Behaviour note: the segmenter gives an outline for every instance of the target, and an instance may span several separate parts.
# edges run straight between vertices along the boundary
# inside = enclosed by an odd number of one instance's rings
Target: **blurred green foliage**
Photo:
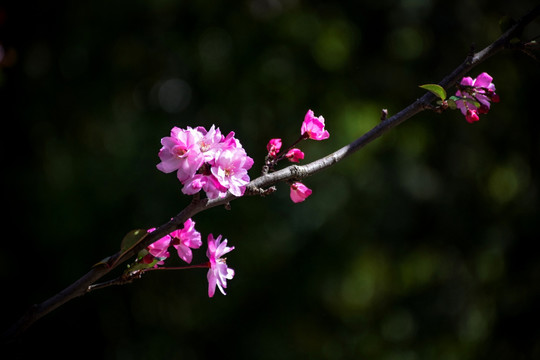
[[[79,278],[97,261],[119,250],[121,238],[132,229],[153,227],[166,222],[189,202],[174,176],[157,172],[159,141],[174,126],[218,126],[224,132],[234,131],[255,162],[250,176],[257,177],[269,138],[280,137],[287,143],[295,140],[308,107],[325,117],[331,136],[326,142],[305,142],[306,163],[349,143],[378,123],[383,107],[392,115],[423,94],[420,84],[435,83],[463,61],[471,46],[481,50],[500,34],[498,23],[501,16],[519,17],[536,5],[536,1],[492,1],[380,0],[375,2],[274,0],[224,1],[97,1],[87,2],[13,2],[0,8],[1,44],[4,50],[0,80],[4,134],[4,236],[0,254],[4,301],[2,329],[17,319],[32,303],[43,301]],[[139,359],[204,359],[216,356],[227,359],[530,359],[540,357],[539,332],[540,264],[535,245],[540,237],[539,212],[540,148],[536,93],[540,78],[538,62],[518,52],[505,52],[488,60],[469,75],[474,76],[485,70],[493,76],[501,101],[475,125],[468,124],[457,110],[440,115],[426,112],[412,118],[345,161],[304,181],[315,192],[305,203],[292,204],[285,183],[269,198],[246,198],[232,202],[232,211],[214,208],[194,218],[201,234],[223,234],[237,249],[228,255],[228,264],[237,271],[235,279],[229,282],[228,295],[207,299],[205,270],[148,274],[134,284],[99,291],[70,302],[43,318],[16,344],[14,358],[28,358],[32,352],[56,358]],[[539,35],[538,20],[525,31],[525,36]],[[195,261],[204,259],[203,249],[195,253]]]

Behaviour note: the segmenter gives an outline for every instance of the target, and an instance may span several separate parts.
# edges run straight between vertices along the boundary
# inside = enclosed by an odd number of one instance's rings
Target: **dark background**
[[[131,229],[157,227],[189,203],[174,175],[156,170],[161,137],[168,136],[171,126],[218,126],[225,134],[232,130],[256,162],[249,175],[256,178],[262,165],[268,139],[280,136],[286,144],[296,140],[304,114],[310,108],[324,117],[332,137],[322,142],[305,142],[306,163],[335,150],[362,135],[377,123],[383,107],[392,115],[423,94],[418,85],[437,82],[463,61],[472,44],[479,50],[498,37],[500,16],[519,17],[536,5],[536,1],[415,1],[334,2],[287,0],[220,1],[97,1],[87,2],[14,2],[0,7],[0,40],[4,53],[0,75],[4,209],[0,269],[2,285],[2,330],[18,319],[31,304],[45,300],[85,274],[94,263],[118,250],[122,237]],[[540,264],[538,260],[540,159],[538,101],[539,63],[521,52],[504,52],[488,60],[470,74],[473,78],[485,70],[493,76],[501,102],[472,126],[455,110],[440,115],[426,111],[399,126],[343,162],[304,181],[314,194],[302,204],[291,203],[285,183],[271,197],[234,200],[231,212],[217,207],[194,217],[202,236],[223,234],[236,249],[226,257],[237,276],[229,283],[228,296],[207,297],[206,270],[148,274],[133,284],[105,289],[71,301],[41,320],[13,345],[14,358],[40,357],[114,359],[324,359],[530,359],[540,357]],[[525,33],[530,37],[540,35],[538,20]],[[195,262],[204,261],[204,248],[195,253]]]

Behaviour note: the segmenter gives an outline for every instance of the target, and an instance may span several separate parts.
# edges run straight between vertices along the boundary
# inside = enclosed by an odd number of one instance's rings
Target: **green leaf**
[[[445,89],[439,85],[435,84],[427,84],[419,86],[419,87],[429,91],[438,97],[443,101],[445,100],[447,95]]]
[[[134,273],[135,272],[139,270],[142,270],[150,268],[154,266],[158,261],[159,260],[154,260],[152,263],[148,264],[140,263],[136,263],[132,265],[127,267],[124,272],[126,274]]]
[[[466,101],[471,104],[478,108],[482,105],[477,101],[473,99],[469,98],[465,98]]]
[[[108,256],[92,266],[92,268],[97,267],[102,265],[106,265],[104,266],[109,267],[109,260],[113,257],[109,256]]]
[[[457,101],[464,101],[468,103],[473,105],[478,108],[482,106],[481,105],[477,100],[467,97],[464,97],[452,96],[449,98],[449,102],[451,101],[455,103]]]
[[[146,250],[146,254],[143,253],[144,249],[143,251],[139,252],[139,255],[138,260],[133,263],[128,265],[124,272],[125,274],[129,274],[137,271],[152,268],[160,261],[164,261],[168,258],[164,257],[154,257],[153,261],[150,263],[144,263],[140,261],[148,252]]]
[[[454,99],[452,98],[454,97],[452,97],[447,100],[448,107],[453,110],[457,109],[457,105]]]
[[[149,254],[148,250],[146,248],[141,250],[140,250],[137,255],[137,260],[139,260],[143,258],[148,254]]]
[[[148,233],[146,230],[142,229],[131,230],[128,234],[127,233],[124,237],[121,243],[121,253],[123,254],[130,250],[130,249],[142,240]]]

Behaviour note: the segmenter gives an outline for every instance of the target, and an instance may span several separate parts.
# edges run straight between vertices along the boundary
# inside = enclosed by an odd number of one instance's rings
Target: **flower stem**
[[[274,162],[276,163],[284,158],[288,152],[292,149],[301,141],[307,139],[307,137],[303,135],[301,135],[297,140],[284,151],[281,151],[278,155],[280,156],[276,156],[276,158]],[[279,155],[280,154],[282,155]]]
[[[142,270],[140,271],[144,272],[155,271],[162,270],[160,271],[167,270],[182,270],[200,268],[209,268],[211,263],[207,262],[205,263],[185,266],[171,267],[164,267],[150,268]]]
[[[110,286],[121,285],[127,284],[132,282],[137,279],[140,279],[144,273],[151,271],[164,270],[182,270],[198,268],[209,268],[211,263],[207,262],[201,264],[185,266],[173,267],[162,267],[141,269],[133,271],[134,272],[124,274],[117,278],[104,282],[95,284],[88,286],[86,292],[89,292],[105,288]]]

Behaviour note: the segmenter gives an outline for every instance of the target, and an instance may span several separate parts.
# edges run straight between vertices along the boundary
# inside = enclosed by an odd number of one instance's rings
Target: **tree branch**
[[[128,251],[115,253],[105,261],[98,263],[86,274],[78,280],[57,294],[41,303],[33,305],[24,316],[3,334],[3,342],[9,342],[13,340],[39,319],[67,302],[88,292],[105,286],[101,285],[92,287],[97,281],[119,265],[135,255],[141,250],[162,237],[183,226],[184,222],[198,213],[217,206],[225,205],[237,198],[229,193],[224,198],[211,200],[197,198],[173,218],[145,237]],[[335,164],[356,152],[391,129],[422,111],[430,108],[430,103],[436,99],[435,95],[428,92],[420,98],[393,116],[381,122],[362,136],[351,143],[324,157],[305,165],[293,165],[277,171],[263,175],[251,181],[247,186],[246,195],[266,194],[272,191],[262,189],[268,188],[277,183],[294,179],[298,180],[310,176]],[[540,5],[536,7],[524,16],[512,27],[491,44],[479,52],[468,55],[464,62],[438,83],[442,87],[447,89],[454,85],[469,71],[487,59],[509,46],[510,40],[539,15],[540,11]],[[110,281],[110,285],[115,284],[116,279]]]

